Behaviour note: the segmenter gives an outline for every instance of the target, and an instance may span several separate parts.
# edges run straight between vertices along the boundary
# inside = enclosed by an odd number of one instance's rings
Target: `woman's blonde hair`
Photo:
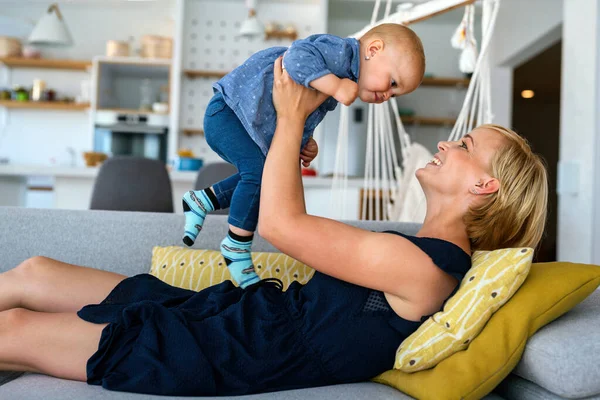
[[[501,183],[498,192],[487,195],[483,204],[471,208],[465,217],[467,232],[474,250],[492,250],[513,247],[537,247],[543,235],[547,214],[548,188],[547,170],[543,158],[533,153],[527,141],[515,132],[499,125],[488,124],[477,127],[493,130],[503,135],[506,144],[492,157],[490,173]]]

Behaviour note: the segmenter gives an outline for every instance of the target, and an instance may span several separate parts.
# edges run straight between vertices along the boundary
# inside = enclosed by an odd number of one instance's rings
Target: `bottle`
[[[39,101],[43,100],[44,91],[46,86],[45,81],[39,79],[35,79],[33,82],[32,95],[32,101]]]

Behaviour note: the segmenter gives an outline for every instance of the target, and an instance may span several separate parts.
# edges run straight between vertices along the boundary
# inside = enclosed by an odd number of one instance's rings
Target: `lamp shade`
[[[252,11],[249,16],[242,24],[239,33],[240,36],[247,37],[252,37],[262,35],[264,35],[265,30],[264,27]]]
[[[52,4],[48,9],[46,13],[41,17],[31,33],[29,37],[28,42],[35,45],[64,46],[68,46],[73,44],[72,37],[64,21],[57,4]]]

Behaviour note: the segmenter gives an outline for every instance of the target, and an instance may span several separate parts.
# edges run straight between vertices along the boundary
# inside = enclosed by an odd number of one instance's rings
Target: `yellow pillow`
[[[600,285],[600,266],[559,262],[548,263],[532,264],[529,274],[522,286],[507,303],[492,315],[484,329],[470,344],[466,350],[458,352],[440,362],[433,368],[414,373],[405,373],[398,370],[390,370],[376,377],[374,381],[392,386],[415,398],[426,400],[431,399],[441,400],[448,399],[480,399],[493,390],[510,372],[517,364],[524,350],[527,339],[542,327],[565,313],[582,301]]]
[[[397,350],[394,368],[406,372],[414,372],[430,368],[449,356],[468,347],[469,343],[479,334],[493,313],[509,300],[521,285],[529,272],[533,256],[533,248],[509,248],[492,251],[478,251],[472,255],[472,266],[461,282],[459,290],[447,301],[442,311],[438,312],[428,319],[411,335],[402,342]]]
[[[200,291],[205,288],[232,279],[220,251],[191,249],[175,246],[169,246],[165,247],[155,246],[152,253],[152,261],[150,273],[170,285],[196,291]],[[305,284],[314,274],[314,270],[302,263],[282,253],[252,252],[252,258],[258,274],[262,279],[271,277],[281,279],[285,291],[293,280]]]

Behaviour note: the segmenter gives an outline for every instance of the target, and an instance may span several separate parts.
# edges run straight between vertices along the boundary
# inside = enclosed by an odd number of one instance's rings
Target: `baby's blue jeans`
[[[255,232],[258,221],[258,216],[262,174],[265,161],[265,157],[259,147],[251,138],[233,111],[225,102],[222,95],[217,92],[207,106],[204,121],[204,130],[207,143],[222,159],[234,165],[239,172],[213,185],[214,192],[222,209],[230,207],[228,223],[240,229]]]

